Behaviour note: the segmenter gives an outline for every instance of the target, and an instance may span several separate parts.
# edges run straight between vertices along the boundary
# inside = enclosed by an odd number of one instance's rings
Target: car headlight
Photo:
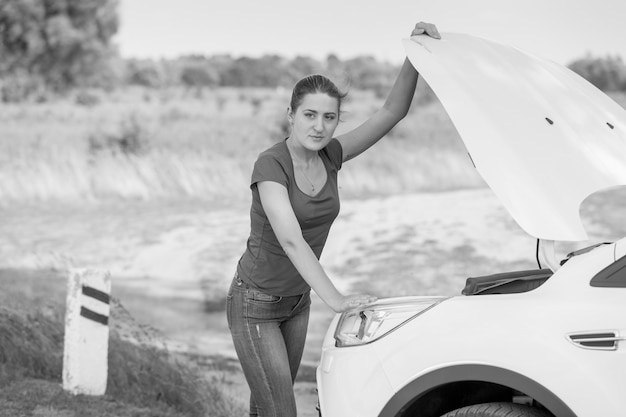
[[[342,313],[339,319],[334,336],[337,347],[361,345],[372,342],[384,336],[443,301],[448,297],[402,297],[384,299],[360,308]]]

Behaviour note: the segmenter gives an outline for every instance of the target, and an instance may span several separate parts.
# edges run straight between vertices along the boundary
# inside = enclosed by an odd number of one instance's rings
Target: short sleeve
[[[273,155],[269,153],[262,153],[258,158],[254,165],[251,180],[251,187],[259,182],[266,181],[273,181],[288,187],[288,177],[283,167],[277,158]]]
[[[343,149],[340,142],[337,139],[333,138],[326,147],[326,151],[330,160],[335,168],[338,170],[340,170],[342,166],[343,156]]]

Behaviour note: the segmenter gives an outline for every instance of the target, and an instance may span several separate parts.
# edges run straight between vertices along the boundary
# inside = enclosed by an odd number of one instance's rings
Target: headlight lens
[[[343,313],[340,317],[334,336],[337,347],[342,347],[366,344],[374,341],[391,332],[405,323],[445,300],[448,297],[404,297],[384,299],[363,307]]]

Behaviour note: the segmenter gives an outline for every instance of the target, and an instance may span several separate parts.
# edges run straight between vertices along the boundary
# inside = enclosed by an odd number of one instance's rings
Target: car
[[[626,416],[626,237],[612,242],[598,242],[558,259],[554,242],[589,242],[578,211],[583,200],[595,192],[626,185],[626,111],[605,94],[566,67],[511,46],[467,34],[443,33],[441,40],[419,35],[403,41],[407,56],[441,101],[465,144],[475,168],[521,228],[537,240],[537,250],[528,254],[537,260],[537,269],[521,271],[494,271],[491,275],[467,278],[465,288],[456,296],[415,296],[384,299],[335,316],[325,336],[316,373],[320,415],[327,417],[546,417]]]

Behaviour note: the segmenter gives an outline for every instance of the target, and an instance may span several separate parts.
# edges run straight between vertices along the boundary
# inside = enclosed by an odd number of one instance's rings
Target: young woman
[[[391,130],[407,114],[416,86],[418,75],[413,66],[406,60],[383,107],[359,127],[336,138],[332,137],[339,121],[341,103],[344,96],[330,80],[320,75],[306,76],[295,85],[287,115],[291,128],[290,136],[260,154],[254,166],[251,182],[252,200],[250,237],[227,296],[227,316],[236,351],[251,390],[250,416],[295,417],[297,413],[293,385],[303,352],[308,324],[311,288],[337,313],[375,301],[375,297],[365,294],[342,295],[335,287],[318,262],[331,225],[339,211],[337,176],[342,164],[365,151]],[[435,38],[441,37],[433,24],[419,22],[411,35],[426,34]]]

